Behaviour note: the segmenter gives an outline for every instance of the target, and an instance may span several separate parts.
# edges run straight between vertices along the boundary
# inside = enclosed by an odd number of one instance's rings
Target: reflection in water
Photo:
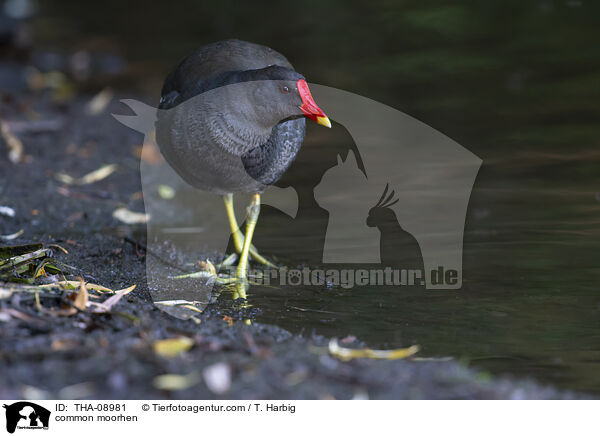
[[[234,36],[268,45],[285,54],[312,82],[330,85],[373,98],[420,119],[468,148],[483,160],[466,218],[463,289],[452,291],[375,287],[358,287],[352,290],[324,287],[254,287],[249,295],[263,322],[275,323],[293,331],[340,336],[352,333],[375,347],[421,344],[424,355],[449,355],[466,358],[492,371],[528,374],[567,388],[600,392],[599,312],[600,201],[598,140],[600,57],[598,43],[599,2],[484,2],[450,5],[446,2],[371,2],[367,12],[359,2],[319,2],[319,15],[311,8],[299,8],[293,3],[261,8],[254,2],[223,8],[215,3],[186,2],[185,10],[135,0],[127,3],[106,0],[101,9],[93,10],[80,1],[43,2],[52,14],[39,25],[47,34],[53,17],[82,25],[84,36],[73,25],[54,26],[53,41],[78,48],[90,41],[118,48],[137,69],[133,77],[162,76],[176,60],[204,43]],[[278,185],[295,187],[299,200],[296,219],[272,207],[264,206],[255,244],[287,264],[318,264],[323,254],[329,212],[315,201],[313,190],[324,173],[352,150],[360,168],[362,164],[351,137],[341,130],[321,133],[314,129],[290,171]],[[214,17],[199,25],[197,17]],[[147,91],[153,87],[145,80],[141,87]],[[295,26],[280,17],[294,17]]]

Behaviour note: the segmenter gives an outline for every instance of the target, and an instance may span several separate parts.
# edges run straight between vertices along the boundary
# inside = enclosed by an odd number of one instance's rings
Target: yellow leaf
[[[187,351],[194,345],[194,341],[190,338],[185,336],[181,336],[179,337],[160,340],[153,342],[153,348],[155,353],[161,356],[169,358],[175,357],[183,352]]]
[[[150,218],[149,214],[134,212],[126,208],[122,207],[117,209],[113,213],[113,217],[118,220],[126,224],[142,224],[147,223]]]
[[[60,281],[59,282],[40,285],[37,287],[42,288],[61,288],[74,289],[81,284],[79,281],[68,281]],[[90,283],[86,283],[87,290],[92,290],[97,291],[114,293],[114,291],[108,288],[104,287],[100,285]]]
[[[168,200],[174,198],[176,194],[175,190],[171,187],[167,185],[161,184],[160,186],[159,184],[157,189],[159,194],[161,198]]]
[[[202,380],[199,374],[195,372],[187,375],[170,374],[166,374],[159,376],[155,377],[153,381],[153,385],[158,389],[165,390],[183,390],[193,386],[197,384]]]
[[[117,168],[117,164],[111,164],[109,165],[105,165],[96,170],[91,172],[80,178],[75,178],[67,174],[63,173],[59,173],[55,176],[57,180],[63,183],[73,185],[85,185],[94,183],[104,179],[114,172]]]
[[[349,360],[358,358],[379,359],[386,359],[390,360],[407,358],[415,354],[419,351],[420,347],[417,344],[407,348],[388,350],[375,350],[367,348],[361,349],[355,349],[340,347],[336,339],[330,339],[328,350],[330,354],[342,360]]]

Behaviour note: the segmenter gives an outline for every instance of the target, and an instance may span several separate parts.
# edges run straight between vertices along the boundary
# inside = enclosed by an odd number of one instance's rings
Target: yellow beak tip
[[[325,117],[319,117],[321,116],[317,117],[317,123],[325,127],[331,128],[331,123],[328,117],[324,116]]]

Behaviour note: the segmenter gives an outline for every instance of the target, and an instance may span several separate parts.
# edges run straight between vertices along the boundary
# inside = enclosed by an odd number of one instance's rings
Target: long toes
[[[216,265],[217,269],[223,267],[230,266],[234,264],[238,258],[238,254],[236,253],[232,253],[224,258],[220,263]]]
[[[198,271],[196,272],[190,273],[174,276],[169,276],[169,278],[174,279],[196,278],[209,278],[217,276],[213,272],[209,271]]]
[[[250,254],[253,260],[257,262],[267,266],[271,268],[277,268],[277,265],[276,265],[260,254],[257,249],[253,246],[251,246],[250,250]]]

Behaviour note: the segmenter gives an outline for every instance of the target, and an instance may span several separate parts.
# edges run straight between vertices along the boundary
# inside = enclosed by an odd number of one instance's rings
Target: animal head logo
[[[6,428],[9,433],[14,433],[17,428],[22,429],[48,429],[50,416],[51,412],[43,407],[31,402],[22,401],[8,405],[4,404],[6,419]]]

